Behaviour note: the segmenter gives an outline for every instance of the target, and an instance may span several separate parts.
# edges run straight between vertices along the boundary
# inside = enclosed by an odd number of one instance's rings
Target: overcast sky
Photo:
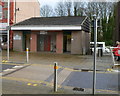
[[[50,7],[55,7],[56,3],[60,1],[69,1],[69,2],[74,0],[37,0],[39,1],[41,6],[46,5],[46,4],[52,6]],[[87,2],[87,1],[91,2],[95,1],[93,2],[105,2],[107,1],[110,2],[108,1],[112,2],[116,2],[120,1],[120,0],[75,0],[73,1],[80,2]]]
[[[57,2],[62,1],[63,0],[37,0],[39,1],[41,6],[46,5],[46,4],[54,7],[55,6]]]

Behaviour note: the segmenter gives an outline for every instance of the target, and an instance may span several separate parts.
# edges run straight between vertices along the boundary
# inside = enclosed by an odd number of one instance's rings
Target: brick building
[[[40,5],[38,1],[39,0],[34,0],[34,2],[22,2],[19,0],[10,0],[10,25],[12,25],[16,23],[31,17],[36,17],[40,16]],[[0,21],[2,28],[0,28],[1,29],[0,34],[1,37],[2,35],[2,42],[7,42],[7,29],[6,31],[7,22],[8,14],[7,16],[8,10],[8,4],[7,0],[2,0],[1,2],[0,0],[0,5],[1,9],[2,13],[1,11],[1,16]],[[10,31],[10,47],[12,50],[13,44],[13,31]]]
[[[114,44],[116,41],[120,41],[120,0],[117,4],[116,13],[116,17],[115,18],[116,22],[115,27],[115,31],[113,37],[114,35]]]
[[[29,48],[31,52],[36,52],[43,51],[60,53],[69,52],[72,54],[88,54],[89,50],[89,46],[91,37],[90,28],[90,22],[88,17],[77,17],[71,16],[69,17],[41,17],[31,18],[21,22],[17,23],[13,26],[11,26],[11,30],[15,31],[14,32],[14,41],[13,50],[18,51],[25,51],[27,47],[28,48]]]

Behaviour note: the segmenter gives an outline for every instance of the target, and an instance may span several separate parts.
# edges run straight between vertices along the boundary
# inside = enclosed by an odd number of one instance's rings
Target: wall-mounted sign
[[[0,30],[6,30],[7,24],[8,23],[0,23]]]
[[[48,33],[45,31],[40,31],[40,34],[45,35]]]
[[[21,36],[17,35],[15,35],[13,39],[16,40],[21,40]]]

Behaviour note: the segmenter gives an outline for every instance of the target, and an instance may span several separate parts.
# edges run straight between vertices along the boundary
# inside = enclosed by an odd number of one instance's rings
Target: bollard
[[[98,48],[98,57],[102,57],[103,55],[103,51],[101,47],[99,50]]]
[[[57,92],[57,76],[58,64],[57,62],[54,62],[54,92]]]
[[[29,50],[30,49],[26,48],[26,58],[27,64],[29,61]]]

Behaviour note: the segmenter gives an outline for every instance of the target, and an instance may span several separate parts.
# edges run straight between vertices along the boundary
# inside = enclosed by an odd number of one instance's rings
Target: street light
[[[96,62],[97,56],[96,52],[97,44],[97,29],[98,27],[97,22],[98,22],[96,14],[95,14],[92,16],[94,20],[94,27],[93,25],[94,31],[94,57],[93,61],[94,59],[93,68],[93,91],[92,89],[93,93],[92,91],[93,95],[95,95],[96,83]],[[85,11],[87,10],[83,8],[82,8],[81,9]],[[86,11],[85,14],[87,15]]]
[[[11,29],[7,28],[8,33],[7,36],[7,60],[9,60],[9,30]],[[10,0],[8,0],[8,28],[10,25]]]
[[[95,95],[96,83],[96,61],[97,55],[96,55],[97,41],[97,19],[96,15],[93,15],[94,21],[94,58],[93,71],[93,95]]]

